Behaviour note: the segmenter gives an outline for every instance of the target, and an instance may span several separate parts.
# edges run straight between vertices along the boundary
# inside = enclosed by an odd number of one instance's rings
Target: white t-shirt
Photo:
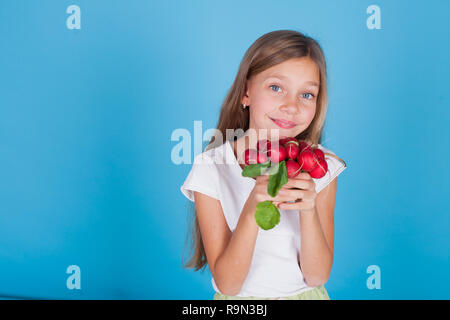
[[[260,297],[279,297],[295,295],[314,288],[306,284],[298,262],[300,251],[300,224],[298,210],[289,210],[279,209],[281,215],[279,224],[269,230],[259,229],[250,268],[241,290],[237,295],[241,297],[255,296]],[[233,141],[227,141],[221,145],[198,154],[194,159],[193,165],[184,183],[181,187],[181,191],[189,200],[194,201],[194,191],[198,191],[211,197],[220,200],[227,224],[233,233],[244,205],[256,182],[254,179],[242,176],[242,170],[234,154],[233,147]],[[316,192],[318,193],[346,168],[342,162],[325,154],[328,165],[328,173],[320,179],[312,179],[316,184]],[[334,154],[331,150],[327,149],[319,144],[318,148],[325,152]],[[215,291],[221,293],[212,277],[211,281]]]

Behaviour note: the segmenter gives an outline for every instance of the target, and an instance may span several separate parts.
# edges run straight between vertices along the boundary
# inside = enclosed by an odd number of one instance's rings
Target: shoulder
[[[220,199],[219,185],[221,180],[220,177],[220,171],[217,166],[217,162],[220,157],[220,151],[217,149],[205,149],[205,150],[194,157],[192,167],[181,188],[181,190],[188,199],[195,202],[194,195],[194,191],[200,192],[216,199]]]
[[[194,164],[208,164],[213,165],[222,164],[225,158],[226,153],[226,149],[224,148],[228,147],[224,143],[217,146],[211,145],[207,145],[209,146],[205,147],[204,151],[195,156],[194,160]]]

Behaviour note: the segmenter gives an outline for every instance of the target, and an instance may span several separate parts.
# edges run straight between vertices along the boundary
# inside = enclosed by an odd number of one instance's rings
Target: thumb
[[[278,208],[279,208],[279,204],[282,202],[279,201],[273,201],[272,203]]]

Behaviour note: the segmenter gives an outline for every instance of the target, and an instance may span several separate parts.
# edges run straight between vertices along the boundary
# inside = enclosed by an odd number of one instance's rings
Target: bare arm
[[[300,256],[300,264],[305,280],[308,285],[313,287],[325,284],[328,280],[331,270],[333,259],[333,255],[330,249],[326,243],[325,238],[317,213],[310,213],[302,212],[300,215],[301,225],[302,223],[301,240],[302,246]]]
[[[231,233],[224,216],[220,201],[197,192],[194,193],[198,219],[202,235],[203,242],[207,259],[211,272],[218,287],[221,292],[228,295],[235,295],[239,293],[248,274],[252,260],[255,245],[259,229],[254,217],[257,203],[267,200],[272,200],[276,205],[280,200],[279,195],[274,198],[267,194],[268,175],[257,176],[255,185],[242,209],[237,225],[233,233]]]
[[[296,177],[289,180],[279,193],[286,192],[286,200],[302,199],[294,203],[284,203],[279,207],[287,209],[299,210],[301,246],[300,259],[299,263],[306,282],[310,286],[316,286],[321,285],[327,282],[330,274],[333,261],[334,243],[334,212],[337,184],[336,178],[322,190],[317,194],[315,191],[315,184],[308,173],[301,173]],[[293,187],[297,189],[289,189]]]
[[[234,295],[238,294],[247,275],[251,264],[255,244],[258,232],[258,227],[253,216],[256,209],[256,205],[250,197],[244,206],[235,230],[231,233],[223,214],[220,201],[209,197],[196,191],[194,194],[198,218],[205,250],[209,266],[214,279],[219,289],[223,294],[230,295]]]
[[[309,286],[318,286],[326,283],[330,275],[333,261],[334,249],[334,209],[337,185],[336,177],[328,186],[317,195],[315,208],[310,210],[304,210],[300,212],[301,238],[301,266],[304,277]]]

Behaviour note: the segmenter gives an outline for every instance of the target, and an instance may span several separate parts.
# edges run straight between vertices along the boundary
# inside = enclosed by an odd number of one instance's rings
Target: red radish
[[[292,160],[288,160],[286,161],[287,177],[289,178],[293,178],[297,176],[301,171],[300,165],[296,161]]]
[[[258,163],[257,161],[258,157],[258,153],[257,150],[253,149],[246,149],[244,152],[244,161],[246,165],[254,164]]]
[[[275,144],[279,146],[271,146],[271,149],[268,150],[267,154],[270,160],[274,163],[278,163],[286,159],[287,154],[285,148],[277,143]]]
[[[298,158],[297,156],[297,161],[301,167],[303,171],[309,172],[314,169],[315,169],[318,163],[317,158],[314,152],[309,149],[306,149],[299,153]]]
[[[323,158],[319,158],[317,167],[309,172],[312,178],[316,178],[317,179],[323,177],[326,173],[328,169],[328,166],[326,160]]]
[[[305,141],[301,141],[299,142],[299,146],[300,152],[301,152],[305,150],[311,150],[311,146],[306,142]]]
[[[265,153],[261,152],[258,152],[257,155],[257,163],[264,163],[268,161],[269,161],[268,158]]]
[[[259,152],[263,152],[266,153],[269,149],[270,151],[271,146],[271,142],[270,141],[266,139],[262,139],[257,142],[257,149]]]
[[[289,141],[296,142],[298,146],[298,142],[296,138],[294,137],[286,137],[281,139],[280,138],[279,142],[282,146],[286,146],[284,145]]]
[[[290,159],[295,160],[297,157],[300,151],[299,147],[297,142],[289,141],[285,144],[285,148],[287,153],[287,158]]]
[[[324,155],[323,151],[317,148],[313,148],[313,151],[318,159],[325,159],[325,155]]]

